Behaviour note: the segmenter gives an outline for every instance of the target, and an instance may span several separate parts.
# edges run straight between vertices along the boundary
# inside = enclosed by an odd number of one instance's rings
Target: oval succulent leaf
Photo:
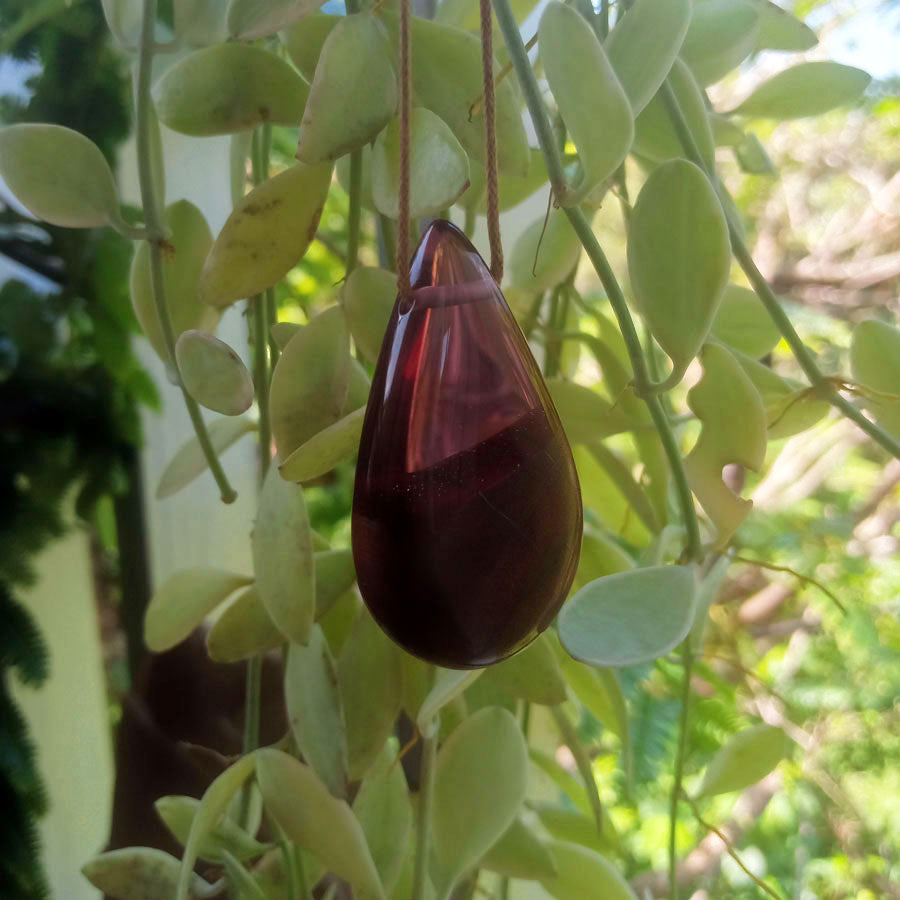
[[[191,329],[210,332],[216,329],[221,314],[200,300],[198,286],[205,259],[213,243],[211,231],[201,211],[188,200],[183,199],[165,208],[164,220],[169,236],[162,255],[163,284],[173,332],[176,339],[185,331]],[[153,293],[149,245],[142,241],[138,246],[132,261],[129,286],[133,310],[142,330],[159,357],[166,363],[170,360]]]
[[[854,329],[851,340],[850,361],[853,378],[874,393],[864,399],[865,404],[872,412],[879,423],[895,434],[900,435],[900,330],[884,322],[873,320],[868,320],[859,323]]]
[[[742,172],[760,175],[774,175],[777,171],[774,164],[764,146],[755,133],[748,132],[743,141],[734,148],[734,154]]]
[[[195,435],[178,450],[166,467],[159,481],[155,495],[157,499],[163,499],[176,493],[200,476],[208,467],[208,461]],[[234,418],[230,417],[211,422],[207,429],[211,444],[216,453],[220,455],[244,435],[257,429],[256,423],[247,417]]]
[[[637,900],[636,896],[617,868],[602,855],[585,847],[566,842],[554,841],[549,846],[557,867],[557,875],[553,878],[541,880],[545,890],[558,900]]]
[[[592,668],[565,654],[562,664],[563,671],[569,685],[580,702],[607,728],[618,736],[625,747],[626,757],[628,752],[629,728],[626,703],[622,689],[614,670],[607,668]]]
[[[361,207],[371,212],[377,212],[372,189],[372,175],[371,162],[372,150],[371,145],[367,144],[361,150],[362,163],[360,197]],[[338,158],[335,168],[338,181],[345,193],[350,194],[350,180],[351,154]]]
[[[693,619],[695,596],[695,578],[692,568],[681,566],[657,566],[633,570],[597,579],[578,591],[563,608],[559,617],[559,635],[562,645],[574,658],[598,667],[623,667],[657,659],[676,647],[689,632]]]
[[[365,267],[357,267],[351,274],[344,285],[342,300],[351,335],[358,348],[369,362],[376,363],[397,293],[396,275],[384,269]]]
[[[347,728],[349,771],[351,778],[357,779],[365,774],[377,758],[391,733],[402,703],[402,674],[399,648],[384,634],[368,612],[363,610],[355,623],[338,661],[338,677],[344,706]]]
[[[322,631],[318,626],[313,626],[307,646],[292,645],[289,652],[285,674],[285,696],[290,726],[298,747],[305,760],[316,772],[334,796],[345,796],[347,784],[347,752],[346,731],[336,666]]]
[[[99,148],[90,140],[74,130],[57,125],[28,123],[13,125],[0,129],[0,174],[18,200],[35,216],[53,225],[64,227],[99,227],[119,221],[118,196],[111,170]]]
[[[630,570],[635,567],[634,560],[620,545],[602,532],[586,526],[583,533],[581,553],[574,583],[577,589],[588,582],[604,576]]]
[[[272,620],[286,638],[301,644],[307,643],[315,614],[315,573],[311,534],[302,488],[283,480],[274,466],[268,472],[260,494],[258,512],[252,535],[252,547],[257,589],[261,600]]]
[[[398,765],[397,751],[389,744],[384,749],[362,782],[353,803],[353,810],[365,833],[368,845],[383,885],[388,892],[392,891],[399,880],[408,852],[412,821],[412,813],[406,779],[402,766]]]
[[[250,40],[271,35],[316,11],[324,0],[259,0],[233,0],[228,4],[227,21],[229,35],[240,40]]]
[[[223,851],[228,851],[240,860],[253,859],[262,855],[271,845],[264,844],[256,840],[235,822],[226,816],[207,836],[198,849],[198,858],[208,862],[221,862]],[[154,808],[163,822],[178,842],[183,845],[187,843],[193,821],[200,806],[200,800],[187,796],[164,796],[154,802]]]
[[[544,633],[524,649],[510,658],[488,669],[480,683],[488,681],[502,693],[537,704],[552,705],[564,702],[567,696],[566,682],[548,636]]]
[[[351,884],[359,900],[384,900],[385,895],[361,825],[345,801],[334,797],[313,769],[283,752],[273,749],[265,749],[257,753],[257,776],[267,812],[297,845],[315,855],[334,873]]]
[[[526,200],[548,182],[548,176],[542,152],[538,149],[531,148],[529,152],[528,171],[526,175],[500,175],[498,179],[499,210],[503,212],[513,208]],[[486,214],[487,208],[485,186],[485,174],[482,166],[470,160],[470,179],[472,184],[463,197],[462,205],[469,207],[475,202],[477,213]]]
[[[310,82],[313,80],[319,58],[326,40],[341,19],[341,16],[316,12],[281,32],[279,36],[291,60],[306,80]]]
[[[770,0],[754,0],[754,4],[759,13],[759,31],[756,49],[761,50],[765,49],[783,51],[805,51],[816,45],[818,39],[814,31],[803,22],[796,18],[780,6]]]
[[[570,443],[587,443],[632,429],[637,423],[629,419],[619,405],[614,405],[594,391],[575,382],[560,378],[547,379],[548,388]]]
[[[241,359],[229,345],[202,331],[188,330],[181,334],[176,344],[176,359],[183,384],[188,393],[202,406],[228,416],[240,415],[252,405],[254,394],[252,377]]]
[[[348,549],[328,549],[315,553],[316,589],[316,618],[318,619],[325,615],[341,596],[350,589],[355,581],[356,575],[352,552]]]
[[[469,164],[467,154],[448,126],[436,115],[423,106],[412,109],[410,127],[410,216],[414,218],[433,217],[454,203],[469,186]],[[377,211],[396,220],[399,215],[399,200],[400,130],[398,119],[394,118],[377,138],[372,153],[372,192]]]
[[[509,877],[527,880],[537,880],[554,877],[556,873],[555,861],[551,852],[545,843],[533,829],[523,821],[521,817],[517,817],[512,824],[481,860],[480,867]]]
[[[702,423],[700,435],[694,447],[685,459],[685,466],[691,487],[704,509],[717,527],[716,547],[723,547],[752,508],[752,501],[739,498],[722,480],[722,468],[729,463],[737,463],[757,472],[764,462],[767,439],[767,421],[762,399],[751,381],[733,355],[722,345],[710,343],[705,346],[701,355],[703,378],[688,392],[688,404]]]
[[[333,469],[341,463],[352,458],[358,449],[366,407],[361,407],[316,434],[292,453],[280,467],[279,471],[286,480],[297,482],[304,482],[320,477]]]
[[[784,120],[820,115],[834,108],[852,103],[863,93],[871,81],[871,76],[863,70],[830,61],[813,61],[796,65],[779,73],[759,86],[733,112],[746,116]]]
[[[196,51],[169,68],[154,87],[153,92],[158,117],[163,124],[177,132],[193,136],[224,135],[246,130],[265,123],[294,126],[300,121],[309,91],[308,86],[290,65],[273,53],[259,47],[231,42]]]
[[[484,673],[485,669],[458,670],[438,669],[433,685],[425,697],[420,708],[417,712],[416,720],[418,729],[423,736],[430,736],[433,732],[433,719],[439,711],[458,697],[478,678]]]
[[[227,37],[225,22],[228,0],[173,0],[174,28],[176,36],[187,45],[207,46],[225,41]]]
[[[439,872],[440,896],[446,896],[453,885],[494,845],[513,823],[525,796],[528,763],[527,748],[515,718],[506,710],[496,707],[487,707],[464,720],[453,732],[442,747],[437,758],[434,776],[433,833]]]
[[[180,861],[169,854],[155,848],[141,847],[130,847],[99,854],[84,865],[81,871],[88,880],[105,895],[116,900],[171,900],[175,891],[181,867]],[[190,886],[194,896],[201,896],[211,885],[199,876],[193,874]]]
[[[549,85],[578,154],[581,172],[579,182],[567,189],[564,196],[557,198],[563,206],[575,205],[590,191],[610,177],[624,160],[631,146],[634,130],[631,105],[594,31],[582,15],[574,8],[552,0],[542,14],[538,30],[541,58]]]
[[[788,753],[789,741],[782,729],[764,724],[760,724],[733,735],[720,749],[709,765],[697,794],[697,799],[747,788],[767,776]]]
[[[345,317],[340,307],[333,306],[318,314],[289,341],[277,363],[272,376],[269,403],[273,437],[281,459],[287,460],[294,451],[324,429],[338,421],[344,413],[348,397],[350,373],[349,339]]]
[[[681,47],[690,23],[692,6],[691,0],[637,0],[612,30],[605,45],[612,66],[629,99],[635,117],[650,102],[665,79]]]
[[[766,355],[780,342],[781,335],[756,294],[749,289],[736,285],[729,285],[724,292],[711,329],[711,333],[725,343],[756,359]]]
[[[224,307],[240,299],[252,296],[275,284],[302,258],[315,235],[330,184],[332,168],[330,163],[311,166],[298,163],[258,186],[241,200],[230,215],[210,251],[202,272],[199,288],[202,299],[213,306]]]
[[[373,13],[367,11],[345,16],[327,37],[321,52],[300,127],[297,158],[309,164],[335,159],[372,141],[396,112],[398,91],[390,44],[382,26]]]
[[[513,247],[508,266],[510,283],[515,286],[535,293],[549,289],[562,281],[577,263],[581,254],[581,245],[563,210],[551,210],[545,229],[543,216],[535,220],[521,233]]]
[[[679,379],[706,339],[729,275],[731,260],[731,250],[726,219],[716,194],[705,175],[697,166],[685,160],[674,160],[663,164],[653,171],[641,191],[634,208],[628,239],[628,264],[632,287],[641,312],[655,338],[673,361],[673,375],[669,382]]]
[[[237,597],[218,618],[208,632],[206,643],[208,655],[214,662],[236,662],[280,646],[284,643],[284,636],[273,623],[260,598],[255,586],[250,586]]]
[[[252,582],[251,577],[211,568],[193,568],[176,573],[164,582],[154,594],[146,611],[144,627],[146,645],[154,652],[161,652],[170,648],[186,638],[203,619],[232,593]]]
[[[739,65],[756,48],[759,32],[759,12],[755,3],[745,0],[707,0],[695,4],[688,31],[681,49],[681,56],[688,64],[699,82],[705,86],[719,80]]]
[[[669,73],[668,81],[706,166],[712,171],[715,160],[715,141],[703,94],[688,66],[681,59],[676,59]],[[674,129],[661,97],[657,94],[635,121],[634,153],[651,162],[659,163],[674,158],[683,158],[685,154],[680,140]]]

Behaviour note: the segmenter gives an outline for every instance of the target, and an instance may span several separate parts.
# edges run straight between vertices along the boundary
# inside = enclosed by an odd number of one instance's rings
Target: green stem
[[[361,201],[362,185],[362,150],[356,150],[351,153],[350,162],[349,210],[348,219],[348,238],[346,268],[346,276],[349,276],[357,264],[360,239]]]
[[[871,421],[854,405],[840,394],[819,368],[812,353],[803,342],[767,281],[757,267],[747,246],[729,211],[729,205],[723,201],[734,256],[746,275],[751,285],[784,338],[811,384],[834,406],[855,423],[870,437],[900,460],[900,441]],[[708,168],[699,150],[671,86],[666,80],[661,87],[661,96],[670,120],[688,159],[704,171],[718,194],[725,199],[726,193],[714,170]]]
[[[563,740],[571,751],[585,787],[594,816],[598,834],[602,839],[604,817],[602,804],[599,795],[590,760],[586,751],[578,736],[576,729],[560,705],[551,706],[551,713]]]
[[[268,472],[271,456],[271,428],[269,410],[269,384],[267,326],[266,298],[262,293],[249,300],[253,310],[254,380],[259,416],[260,475],[263,480]]]
[[[690,705],[690,687],[694,658],[689,639],[682,644],[682,653],[684,669],[683,676],[678,739],[675,762],[674,782],[670,800],[669,842],[668,852],[669,900],[678,900],[676,836],[678,805],[681,792],[684,764],[686,755]]]
[[[153,51],[153,34],[156,15],[156,0],[144,0],[137,70],[136,105],[136,136],[139,184],[148,238],[152,289],[155,305],[166,347],[169,364],[178,375],[178,382],[201,449],[220,491],[223,503],[232,503],[237,495],[227,479],[211,441],[197,403],[183,388],[175,354],[175,337],[166,296],[163,273],[162,244],[164,229],[161,212],[158,208],[153,180],[150,147],[150,88]]]
[[[635,391],[646,403],[663,445],[671,470],[687,534],[687,544],[684,555],[686,561],[698,560],[702,555],[702,545],[695,507],[677,441],[658,398],[648,393],[650,385],[641,345],[623,293],[612,269],[583,212],[576,206],[564,210],[590,259],[600,279],[615,314],[631,361]],[[533,122],[554,192],[559,200],[559,189],[566,187],[561,159],[550,122],[513,13],[508,0],[494,0],[494,8]]]
[[[278,312],[275,292],[275,288],[267,288],[264,293],[266,317],[266,334],[268,335],[269,353],[271,364],[273,369],[279,358],[280,354],[280,350],[277,343],[272,335],[272,328],[278,321]]]
[[[439,729],[435,728],[434,736],[423,738],[420,775],[419,804],[417,826],[417,835],[414,865],[414,879],[412,897],[417,899],[426,897],[426,890],[431,819],[431,809],[433,797],[434,773],[438,738],[437,733]]]
[[[393,220],[381,214],[378,214],[378,222],[381,235],[383,248],[385,259],[385,267],[393,272],[396,260],[396,232]]]

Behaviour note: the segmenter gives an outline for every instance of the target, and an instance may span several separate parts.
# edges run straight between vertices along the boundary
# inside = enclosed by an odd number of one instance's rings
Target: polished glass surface
[[[551,623],[569,590],[577,564],[583,526],[580,492],[572,454],[538,367],[513,316],[478,252],[456,227],[438,219],[424,233],[411,266],[411,295],[395,303],[375,372],[361,440],[353,506],[352,539],[359,586],[368,608],[385,631],[409,652],[442,666],[463,668],[489,665],[523,648]]]

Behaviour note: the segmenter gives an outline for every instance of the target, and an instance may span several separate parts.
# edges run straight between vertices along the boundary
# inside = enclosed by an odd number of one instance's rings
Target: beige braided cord
[[[486,174],[487,224],[490,250],[490,270],[495,281],[499,286],[503,278],[504,263],[499,220],[499,201],[495,120],[496,112],[493,61],[492,13],[491,0],[480,0],[483,84],[484,90],[484,123]]]
[[[400,156],[398,201],[399,209],[396,245],[396,270],[398,291],[401,296],[405,297],[409,295],[410,289],[410,127],[411,47],[410,12],[411,0],[400,0],[400,46],[399,50],[400,68]]]

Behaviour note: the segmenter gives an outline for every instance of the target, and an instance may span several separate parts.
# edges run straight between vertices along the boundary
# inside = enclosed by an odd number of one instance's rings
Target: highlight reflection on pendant
[[[411,265],[411,295],[395,303],[375,372],[362,433],[353,502],[352,541],[359,587],[367,606],[382,628],[407,651],[442,666],[463,668],[489,665],[523,648],[552,622],[574,579],[581,544],[582,510],[579,486],[571,451],[535,360],[502,295],[477,251],[454,225],[438,219],[424,233]]]

